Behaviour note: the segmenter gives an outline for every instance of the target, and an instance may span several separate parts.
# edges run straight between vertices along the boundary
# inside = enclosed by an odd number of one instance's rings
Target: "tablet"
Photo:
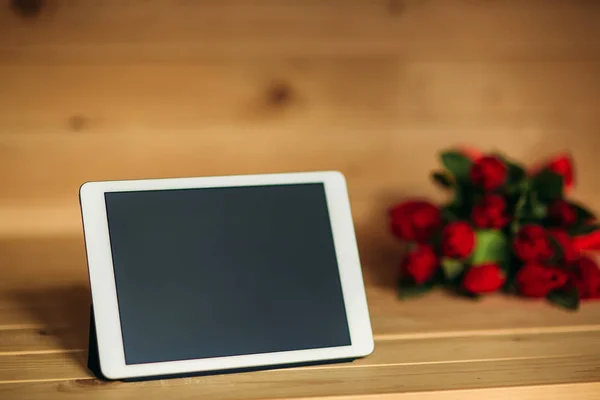
[[[260,175],[94,182],[84,183],[79,189],[101,372],[109,379],[125,379],[235,369],[258,368],[361,357],[372,353],[374,345],[345,179],[338,171]]]

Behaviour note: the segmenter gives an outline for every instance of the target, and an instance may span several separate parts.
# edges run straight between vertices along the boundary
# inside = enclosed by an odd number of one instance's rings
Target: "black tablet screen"
[[[324,188],[322,184],[280,185],[105,193],[105,198],[126,364],[135,364],[343,346],[351,344]]]

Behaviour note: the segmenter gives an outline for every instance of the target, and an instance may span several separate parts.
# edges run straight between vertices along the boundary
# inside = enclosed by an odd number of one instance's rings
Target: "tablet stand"
[[[152,380],[176,378],[201,376],[221,374],[248,372],[263,370],[289,368],[296,367],[343,363],[355,360],[357,358],[350,358],[346,359],[319,361],[300,363],[253,367],[216,371],[200,372],[168,375],[134,378],[121,379],[122,381],[131,382]],[[108,381],[109,379],[104,376],[101,371],[99,359],[99,352],[98,348],[94,315],[93,304],[90,308],[89,346],[88,344],[88,368],[93,375],[99,380]]]
[[[100,367],[98,347],[97,341],[96,330],[94,319],[94,313],[93,306],[91,306],[90,309],[89,342],[88,347],[88,368],[93,374],[97,379],[104,380],[108,380],[102,373]]]

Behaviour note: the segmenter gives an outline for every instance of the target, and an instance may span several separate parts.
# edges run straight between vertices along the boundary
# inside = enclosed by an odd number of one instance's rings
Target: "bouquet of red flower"
[[[394,206],[390,212],[392,233],[408,244],[408,252],[402,263],[399,290],[402,297],[421,294],[437,286],[443,286],[468,297],[477,297],[482,294],[499,291],[537,298],[546,298],[551,302],[569,309],[578,309],[580,299],[600,298],[600,270],[592,257],[584,255],[589,250],[600,250],[600,225],[595,223],[595,216],[582,205],[566,199],[565,194],[574,184],[572,160],[565,154],[530,172],[499,154],[482,154],[472,150],[443,152],[440,160],[445,168],[432,174],[433,181],[451,193],[451,200],[440,208],[426,201],[408,201]]]

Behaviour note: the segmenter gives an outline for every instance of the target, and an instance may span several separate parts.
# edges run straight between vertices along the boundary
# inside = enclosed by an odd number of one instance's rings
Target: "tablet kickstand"
[[[108,380],[102,373],[100,367],[99,355],[94,316],[93,304],[90,308],[90,320],[89,333],[88,356],[88,368],[96,378],[104,381]]]

